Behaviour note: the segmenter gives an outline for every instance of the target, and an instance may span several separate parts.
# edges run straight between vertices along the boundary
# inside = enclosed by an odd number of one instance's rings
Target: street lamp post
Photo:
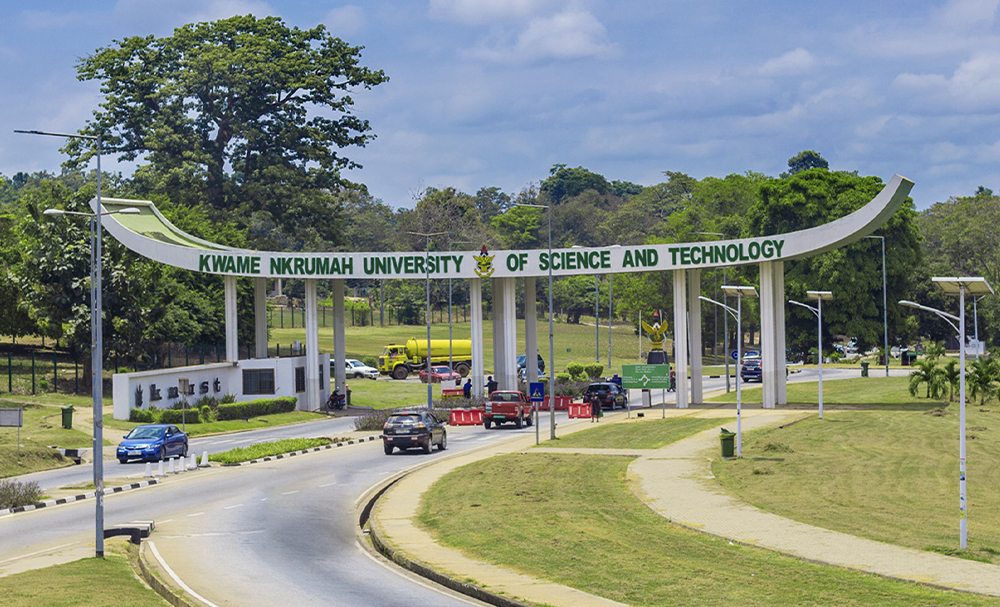
[[[741,321],[742,311],[742,298],[754,298],[758,296],[755,288],[751,286],[737,286],[723,285],[722,289],[725,294],[735,296],[737,300],[737,310],[725,304],[704,296],[698,296],[701,300],[706,301],[721,307],[735,318],[737,322],[737,329],[742,338],[742,325]],[[742,406],[741,393],[741,383],[738,378],[736,383],[737,399],[737,418],[736,457],[742,457],[742,438],[741,425],[742,419],[741,410]],[[737,339],[737,359],[742,358],[742,339]]]
[[[101,218],[103,214],[101,184],[101,136],[48,132],[33,130],[14,130],[18,133],[40,135],[95,141],[96,169],[96,190],[97,208],[95,214],[45,211],[47,215],[77,214],[91,216],[91,331],[92,361],[93,445],[93,472],[95,488],[95,555],[102,559],[104,555],[104,533],[103,438],[103,332],[101,312],[102,308],[101,296],[102,254],[101,248],[102,232]]]
[[[555,367],[554,362],[553,299],[552,288],[553,284],[552,265],[552,238],[551,207],[547,205],[525,204],[517,204],[513,206],[545,209],[548,217],[548,282],[549,328],[550,359],[549,364],[549,382],[550,438],[555,440],[555,404],[554,387]]]
[[[818,400],[818,408],[819,418],[823,420],[823,371],[822,326],[822,301],[832,299],[832,292],[828,291],[807,291],[807,295],[811,298],[817,300],[817,308],[789,299],[789,303],[803,307],[811,311],[818,318],[818,343],[819,377]]]
[[[869,239],[877,239],[881,240],[882,258],[883,296],[883,309],[884,331],[884,354],[886,377],[889,377],[889,352],[888,341],[887,318],[887,301],[886,278],[885,238],[884,236],[872,235],[865,237]]]
[[[966,458],[966,388],[965,353],[966,337],[965,314],[965,295],[991,295],[995,292],[983,277],[933,277],[932,281],[946,294],[959,296],[960,316],[951,314],[910,301],[900,300],[899,304],[933,313],[942,318],[958,332],[960,347],[960,380],[959,459],[960,549],[966,549],[968,536],[967,523]],[[958,327],[952,321],[958,321]]]
[[[425,258],[425,268],[426,284],[425,288],[426,298],[426,334],[427,346],[426,359],[427,385],[427,410],[433,409],[432,388],[431,351],[431,319],[430,296],[429,287],[430,283],[429,272],[429,249],[430,237],[446,234],[448,232],[427,233],[407,232],[408,234],[425,237],[426,241]]]
[[[612,367],[612,331],[613,309],[612,305],[613,287],[613,274],[609,274],[609,301],[608,332],[608,371],[610,374]],[[611,245],[611,248],[617,248],[621,245]]]

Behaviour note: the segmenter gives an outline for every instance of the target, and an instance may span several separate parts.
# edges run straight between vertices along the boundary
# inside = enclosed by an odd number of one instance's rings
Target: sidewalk
[[[727,495],[714,480],[710,469],[711,458],[719,456],[718,427],[657,450],[578,450],[585,453],[625,453],[637,456],[628,471],[638,479],[638,497],[666,519],[685,527],[819,563],[858,570],[890,578],[1000,597],[1000,567],[881,543],[792,521],[742,504]],[[372,515],[372,534],[404,560],[408,559],[453,580],[472,580],[492,593],[555,606],[580,607],[619,605],[613,601],[470,559],[437,543],[430,535],[413,525],[421,494],[448,472],[467,463],[507,453],[523,451],[534,446],[533,435],[499,446],[446,459],[413,472],[392,486],[380,499]],[[803,416],[803,411],[743,409],[743,431],[775,425]],[[666,416],[732,417],[732,408],[666,410]],[[560,436],[591,427],[588,423],[560,428]],[[545,448],[543,443],[533,451],[567,453],[574,451],[563,448]],[[625,413],[607,415],[606,423],[625,419]],[[660,418],[658,411],[647,417]]]

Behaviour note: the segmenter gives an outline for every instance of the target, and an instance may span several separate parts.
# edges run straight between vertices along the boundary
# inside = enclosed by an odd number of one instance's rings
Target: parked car
[[[116,454],[119,462],[124,463],[132,459],[149,460],[163,460],[173,456],[186,456],[188,452],[188,435],[175,426],[167,424],[147,424],[134,427],[118,445]]]
[[[519,381],[523,382],[527,382],[527,375],[526,368],[521,367],[518,371],[518,377]],[[547,381],[547,378],[542,370],[538,368],[537,373],[537,381]]]
[[[583,397],[584,402],[590,403],[595,394],[600,401],[602,409],[615,409],[620,407],[624,408],[628,402],[627,392],[615,383],[609,382],[600,382],[596,383],[591,383],[586,390]]]
[[[366,365],[362,362],[355,359],[345,359],[346,376],[356,378],[366,378],[375,380],[379,377],[379,373],[378,369]],[[330,359],[331,371],[335,373],[336,363],[335,359]]]
[[[385,454],[390,456],[395,448],[402,449],[421,448],[426,453],[430,453],[432,446],[436,444],[439,450],[445,450],[447,446],[447,437],[444,425],[428,412],[424,411],[414,411],[412,412],[402,412],[392,415],[384,424],[382,436]]]
[[[518,370],[526,368],[526,363],[527,355],[518,355],[516,359],[517,365]],[[540,354],[536,354],[537,358],[537,367],[541,372],[545,372],[545,362]]]
[[[755,381],[762,382],[762,375],[761,358],[754,358],[752,359],[745,359],[742,364],[740,375],[743,381],[746,382]]]
[[[761,359],[761,354],[759,350],[749,350],[743,353],[743,360],[757,359]]]
[[[462,376],[447,366],[431,366],[431,383],[437,383],[443,381],[448,381],[461,380]],[[427,369],[423,369],[419,374],[420,381],[423,383],[427,383],[428,379]]]

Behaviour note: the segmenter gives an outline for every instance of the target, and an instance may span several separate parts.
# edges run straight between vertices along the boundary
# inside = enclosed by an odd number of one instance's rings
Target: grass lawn
[[[848,379],[828,380],[823,382],[824,410],[829,405],[857,405],[915,409],[928,409],[942,406],[942,401],[923,398],[923,386],[916,397],[910,395],[908,389],[909,377],[875,377],[863,378],[859,377]],[[788,404],[818,405],[818,382],[787,383]],[[742,399],[744,403],[759,403],[762,395],[760,384],[743,384]],[[707,402],[736,403],[735,388],[732,392],[707,399]]]
[[[0,399],[0,408],[21,408],[23,412],[23,425],[20,429],[20,457],[18,457],[18,429],[8,427],[0,428],[0,477],[7,477],[35,471],[73,465],[72,461],[63,457],[49,445],[53,445],[65,448],[86,448],[92,445],[92,433],[79,430],[76,424],[73,429],[64,429],[61,424],[61,406],[36,400],[19,399]]]
[[[117,540],[109,540],[105,545],[105,555],[103,559],[87,558],[65,564],[20,573],[0,578],[0,605],[7,607],[73,607],[85,605],[89,607],[162,607],[170,605],[165,600],[137,579],[129,563],[127,544]]]
[[[727,491],[754,506],[810,524],[904,546],[952,554],[959,546],[958,472],[959,426],[958,403],[921,410],[903,403],[866,411],[827,411],[822,421],[815,416],[784,428],[745,433],[742,460],[714,461],[713,471]],[[968,511],[969,549],[959,556],[1000,564],[1000,465],[1000,408],[967,405]]]
[[[554,441],[545,442],[543,447],[613,449],[617,448],[656,449],[710,428],[735,421],[735,417],[725,418],[678,417],[667,419],[636,419],[603,425],[598,424],[590,430],[571,434]]]
[[[331,438],[314,438],[310,439],[298,438],[296,439],[284,439],[256,444],[246,447],[241,447],[222,452],[209,455],[209,460],[229,464],[239,463],[276,455],[309,449],[325,445],[331,444]]]
[[[627,487],[626,469],[631,459],[624,457],[539,454],[529,453],[494,458],[465,466],[447,475],[425,495],[418,520],[445,545],[459,549],[470,556],[628,604],[640,606],[828,605],[964,605],[996,605],[996,599],[937,590],[813,564],[680,528],[653,513]]]

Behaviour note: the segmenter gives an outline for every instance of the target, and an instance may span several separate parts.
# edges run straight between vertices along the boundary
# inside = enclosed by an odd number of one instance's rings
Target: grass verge
[[[881,408],[894,408],[920,410],[942,406],[943,401],[923,397],[923,389],[915,397],[910,395],[908,389],[909,377],[878,377],[854,378],[823,381],[823,390],[824,408],[831,405],[856,406],[877,406]],[[807,404],[818,405],[818,382],[787,383],[787,401],[791,404]],[[761,396],[761,384],[744,384],[742,392],[743,403],[759,403]],[[736,395],[735,391],[707,399],[706,402],[736,402]]]
[[[745,433],[742,460],[715,461],[712,471],[730,493],[759,508],[817,526],[895,544],[1000,564],[1000,468],[994,464],[1000,459],[1000,411],[995,407],[967,406],[968,515],[969,549],[959,552],[958,471],[959,418],[957,404],[924,410],[829,411],[821,421],[815,416],[790,426]]]
[[[883,579],[851,571],[815,565],[772,552],[740,545],[680,528],[657,516],[627,489],[626,471],[630,458],[533,453],[493,458],[465,466],[445,476],[424,497],[418,521],[443,543],[476,558],[631,605],[642,606],[692,605],[728,607],[732,605],[876,605],[880,606],[941,605],[996,605],[996,600]]]
[[[241,447],[209,455],[209,460],[226,464],[233,464],[291,452],[304,450],[330,444],[332,440],[328,438],[309,438],[283,439],[275,441],[260,443],[246,447]]]
[[[678,417],[666,419],[637,419],[604,425],[598,424],[590,430],[571,434],[554,441],[548,441],[542,446],[564,448],[594,448],[613,449],[617,448],[648,449],[656,449],[704,430],[735,421],[735,417],[725,418]]]
[[[169,605],[165,600],[137,579],[130,565],[127,544],[119,540],[110,540],[105,543],[105,558],[87,558],[64,564],[20,573],[0,578],[0,605],[7,607],[74,607],[84,605],[91,607],[161,607]]]

